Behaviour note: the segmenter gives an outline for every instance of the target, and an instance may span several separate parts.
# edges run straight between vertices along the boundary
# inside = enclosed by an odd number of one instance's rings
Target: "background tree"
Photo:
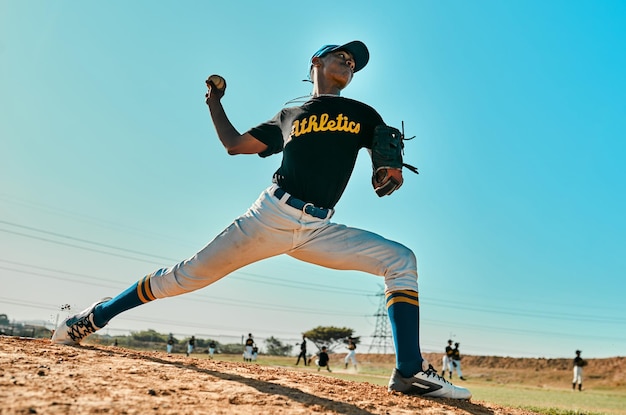
[[[353,337],[354,330],[349,328],[340,328],[332,326],[319,326],[302,334],[309,340],[320,350],[322,346],[326,346],[329,352],[333,352],[337,348],[347,343],[348,337],[352,337],[355,344],[357,344],[361,341],[359,337]]]
[[[279,356],[286,356],[290,354],[293,347],[292,345],[286,345],[282,344],[279,340],[271,336],[265,340],[266,347],[266,351],[268,355]]]
[[[136,341],[143,342],[162,343],[166,343],[169,336],[165,334],[159,333],[152,329],[142,331],[138,332],[132,332],[131,335],[132,339]]]
[[[11,335],[13,334],[13,330],[10,326],[10,322],[8,316],[5,314],[0,314],[0,335]]]
[[[244,346],[239,343],[231,343],[227,344],[224,344],[220,345],[220,353],[227,354],[243,354],[243,347]]]

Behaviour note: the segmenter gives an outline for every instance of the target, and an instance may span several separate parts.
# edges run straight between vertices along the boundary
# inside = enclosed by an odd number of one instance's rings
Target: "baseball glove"
[[[394,127],[382,124],[375,127],[372,145],[372,159],[373,167],[372,184],[377,195],[380,197],[392,194],[392,193],[403,185],[402,168],[406,167],[418,175],[417,169],[410,165],[403,163],[404,134]]]

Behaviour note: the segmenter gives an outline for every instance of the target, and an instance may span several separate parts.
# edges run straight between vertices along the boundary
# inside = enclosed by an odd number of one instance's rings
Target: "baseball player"
[[[298,365],[301,358],[303,359],[303,362],[306,367],[307,365],[307,347],[306,338],[303,334],[302,341],[302,343],[300,343],[300,352],[297,358],[297,360],[295,364],[296,366]]]
[[[167,341],[167,345],[166,347],[167,353],[168,355],[172,353],[174,343],[175,343],[174,339],[172,334],[171,333]]]
[[[373,166],[371,181],[377,196],[390,195],[403,184],[402,163],[400,152],[402,147],[400,132],[385,123],[376,110],[365,104],[339,95],[366,65],[370,56],[366,45],[359,40],[339,45],[324,45],[312,54],[307,64],[312,88],[311,98],[302,105],[284,108],[273,118],[241,134],[231,123],[222,104],[227,84],[217,76],[207,79],[206,102],[218,137],[229,155],[254,154],[265,158],[282,152],[282,158],[269,186],[264,189],[250,208],[195,255],[173,266],[148,274],[116,297],[99,300],[80,313],[69,317],[60,324],[51,340],[56,343],[77,344],[85,337],[103,327],[115,316],[129,309],[154,300],[184,294],[208,286],[236,270],[256,261],[282,254],[307,262],[338,270],[354,270],[384,277],[386,300],[396,353],[396,366],[387,385],[390,391],[434,397],[470,399],[470,391],[444,380],[421,355],[419,336],[419,307],[416,257],[408,247],[371,232],[331,222],[335,206],[343,194],[354,168],[358,153],[364,147],[370,152]]]
[[[328,372],[332,372],[329,365],[329,360],[330,360],[329,356],[327,352],[327,348],[326,346],[322,346],[321,350],[316,356],[315,364],[319,368],[317,369],[319,372],[322,367],[326,367],[326,368]]]
[[[448,370],[450,379],[452,378],[452,363],[453,349],[452,345],[453,341],[452,340],[448,340],[448,344],[445,348],[445,352],[442,358],[442,376],[446,377],[445,376],[446,370]]]
[[[188,340],[187,347],[187,356],[191,356],[190,355],[193,351],[195,347],[195,336],[191,335],[193,336]]]
[[[453,368],[457,370],[457,374],[460,380],[465,380],[462,373],[461,364],[461,357],[459,348],[460,344],[460,343],[456,342],[455,344],[454,342],[455,347],[452,351],[452,359],[451,363]],[[452,376],[452,370],[451,368],[450,379]]]
[[[576,356],[573,361],[573,374],[572,389],[575,390],[578,384],[578,390],[582,392],[583,372],[583,368],[587,363],[581,356],[581,351],[576,349]]]
[[[348,367],[349,362],[352,362],[356,371],[357,367],[356,352],[356,344],[351,336],[350,338],[349,336],[347,346],[346,346],[349,351],[346,356],[344,360],[346,370]]]
[[[255,347],[255,343],[253,337],[251,333],[249,333],[248,337],[245,342],[243,357],[244,357],[244,361],[249,361],[249,362],[253,360],[253,348]]]

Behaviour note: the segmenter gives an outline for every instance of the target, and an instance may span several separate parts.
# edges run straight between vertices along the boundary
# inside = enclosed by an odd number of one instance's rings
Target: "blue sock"
[[[390,292],[386,294],[387,311],[390,320],[396,353],[396,367],[403,377],[410,377],[422,370],[422,357],[419,342],[419,305],[418,292],[409,290],[402,290],[400,291]]]
[[[140,305],[156,299],[151,290],[150,285],[150,274],[127,289],[116,297],[106,302],[99,304],[94,311],[94,322],[96,326],[101,328],[105,326],[112,318],[121,313]]]

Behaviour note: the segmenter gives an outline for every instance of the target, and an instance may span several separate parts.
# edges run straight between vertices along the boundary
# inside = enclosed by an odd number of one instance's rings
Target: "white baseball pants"
[[[150,287],[156,299],[175,296],[202,288],[215,282],[232,272],[254,262],[281,254],[286,254],[303,261],[338,270],[356,270],[384,277],[386,292],[401,290],[418,290],[416,257],[413,252],[402,244],[386,239],[374,233],[329,222],[330,218],[318,219],[286,204],[287,194],[280,200],[273,195],[276,185],[272,185],[264,191],[248,210],[194,256],[170,268],[159,270],[150,275]]]
[[[459,360],[452,360],[452,365],[456,370],[458,377],[460,378],[463,376],[461,368],[461,361]],[[455,365],[456,363],[456,367]]]
[[[579,366],[574,366],[573,371],[573,383],[582,384],[582,378],[583,368]]]
[[[353,362],[351,363],[355,366],[357,365],[356,354],[355,350],[350,350],[348,354],[346,356],[344,360],[344,361],[347,366],[349,362]]]

